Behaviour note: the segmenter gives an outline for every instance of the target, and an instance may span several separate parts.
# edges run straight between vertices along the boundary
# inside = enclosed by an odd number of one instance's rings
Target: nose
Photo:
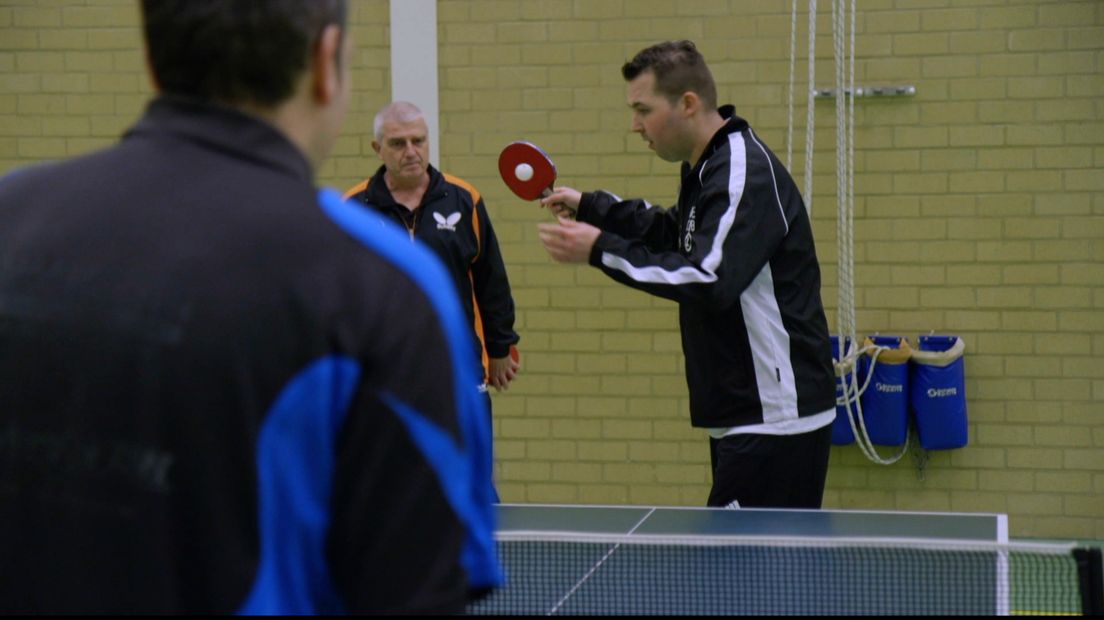
[[[634,114],[631,120],[631,131],[639,133],[643,133],[644,128],[638,116]]]

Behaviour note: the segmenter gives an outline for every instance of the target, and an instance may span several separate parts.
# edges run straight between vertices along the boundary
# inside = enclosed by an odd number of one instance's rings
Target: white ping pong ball
[[[524,163],[522,163],[517,165],[514,172],[517,179],[521,181],[529,181],[533,176],[534,171],[531,165]]]

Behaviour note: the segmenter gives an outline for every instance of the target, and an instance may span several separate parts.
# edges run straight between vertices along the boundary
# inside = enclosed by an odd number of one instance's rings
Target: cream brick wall
[[[833,449],[826,496],[827,507],[1007,512],[1013,536],[1104,539],[1104,139],[1104,4],[1096,0],[863,0],[857,17],[858,85],[914,84],[916,97],[856,100],[855,258],[859,330],[915,336],[933,329],[965,338],[971,443],[964,449],[931,452],[921,477],[912,456],[890,466],[873,465],[853,445]],[[503,144],[522,138],[539,143],[555,157],[562,181],[583,189],[603,188],[669,205],[677,193],[677,166],[657,160],[629,130],[619,65],[648,43],[673,38],[695,39],[712,66],[722,99],[733,103],[781,157],[785,156],[790,1],[782,0],[439,0],[441,167],[475,184],[486,197],[514,287],[525,372],[508,392],[494,395],[498,485],[505,501],[703,505],[710,482],[706,439],[689,426],[675,305],[614,284],[592,269],[553,265],[537,244],[536,224],[548,217],[511,196],[497,177],[496,158]],[[39,161],[82,153],[111,143],[137,117],[149,95],[134,1],[0,0],[0,173]],[[389,5],[383,0],[352,0],[351,28],[358,47],[354,65],[354,99],[345,131],[319,180],[344,189],[379,165],[370,148],[372,116],[390,98]],[[831,100],[819,100],[816,111],[813,215],[830,325],[835,326],[836,274],[834,111]],[[828,5],[819,3],[817,86],[832,87],[831,26]],[[792,171],[803,179],[804,98],[799,95]],[[806,30],[800,16],[797,82],[804,89]]]

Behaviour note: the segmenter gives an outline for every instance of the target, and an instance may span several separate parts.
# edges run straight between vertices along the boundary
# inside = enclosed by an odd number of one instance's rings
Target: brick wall
[[[912,455],[889,467],[872,464],[852,445],[833,450],[825,505],[844,508],[1007,512],[1013,536],[1104,539],[1104,130],[1104,4],[1098,1],[958,0],[862,0],[858,17],[856,81],[860,86],[915,84],[914,97],[856,100],[855,290],[859,331],[910,336],[934,330],[964,337],[970,424],[967,448],[931,453],[921,476]],[[790,2],[783,0],[542,0],[439,0],[441,167],[474,183],[484,194],[502,245],[517,301],[525,372],[509,391],[494,396],[498,482],[504,501],[703,505],[710,482],[704,434],[689,427],[675,305],[612,283],[593,269],[552,264],[536,241],[536,225],[548,215],[512,197],[497,177],[496,158],[504,143],[524,137],[553,154],[563,183],[671,204],[677,191],[677,167],[658,160],[629,129],[619,65],[642,47],[662,39],[692,38],[710,61],[723,100],[732,102],[780,156],[785,157]],[[139,113],[149,94],[133,1],[0,2],[0,171],[108,145]],[[344,134],[319,181],[344,189],[379,165],[370,147],[372,116],[390,96],[388,2],[352,0],[351,26],[358,47],[353,78],[355,96]],[[836,325],[835,116],[832,100],[817,101],[813,215],[830,326]],[[819,2],[817,86],[833,87],[830,3]],[[805,107],[799,94],[792,171],[802,183]],[[805,89],[806,17],[799,17],[798,91]]]

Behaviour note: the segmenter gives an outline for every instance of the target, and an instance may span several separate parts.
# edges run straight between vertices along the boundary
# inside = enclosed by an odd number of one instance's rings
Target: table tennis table
[[[718,614],[857,615],[892,613],[1001,615],[1010,613],[1008,553],[999,545],[1008,545],[1007,515],[981,514],[827,510],[787,510],[504,504],[499,506],[498,543],[508,585],[468,607],[471,614],[702,615]],[[908,549],[908,554],[883,553],[884,540]]]

